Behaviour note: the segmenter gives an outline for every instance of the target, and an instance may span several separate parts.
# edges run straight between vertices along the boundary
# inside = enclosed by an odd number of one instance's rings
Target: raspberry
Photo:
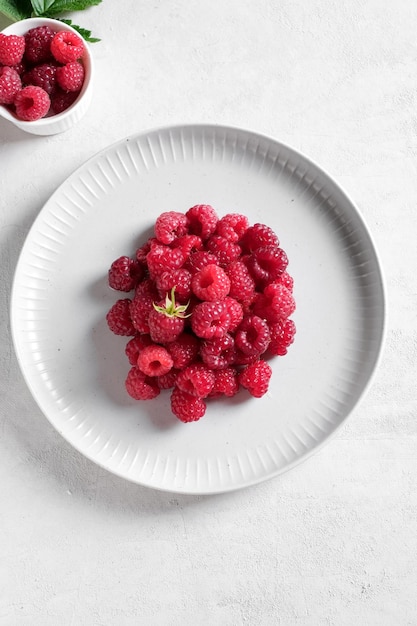
[[[134,366],[129,371],[125,383],[126,390],[131,397],[137,400],[146,400],[153,399],[160,394],[160,389],[155,378],[149,377],[142,372],[138,367]]]
[[[244,317],[244,319],[236,331],[235,338],[236,347],[242,352],[247,355],[260,355],[265,352],[270,341],[270,332],[267,323],[262,319],[255,315]]]
[[[246,216],[232,213],[224,216],[218,221],[215,233],[225,238],[232,242],[237,243],[244,234],[249,226],[249,222]]]
[[[200,348],[200,355],[202,360],[210,369],[215,370],[225,368],[233,362],[235,354],[234,347],[234,338],[229,334],[225,334],[223,337],[207,340],[203,342]]]
[[[186,216],[188,219],[188,228],[190,233],[199,236],[204,241],[208,239],[214,232],[218,221],[218,217],[213,207],[209,205],[195,205],[186,212]]]
[[[229,329],[231,319],[226,302],[224,301],[209,302],[205,301],[198,304],[194,307],[191,319],[191,326],[194,333],[199,337],[205,339],[210,339],[216,337],[220,337],[226,334]]]
[[[154,305],[148,316],[149,332],[153,341],[157,343],[168,343],[176,340],[184,329],[184,321],[186,305],[177,305],[175,299],[175,289],[173,288],[171,294],[171,298],[167,295],[165,301],[158,305]]]
[[[239,257],[241,253],[241,249],[239,245],[230,241],[224,237],[217,235],[213,235],[207,242],[206,246],[208,251],[212,253],[217,257],[219,265],[226,266]]]
[[[173,414],[182,422],[187,423],[197,421],[205,415],[206,409],[206,405],[203,399],[191,395],[183,391],[176,387],[175,386],[171,394],[171,409]]]
[[[210,393],[214,385],[215,377],[212,371],[205,365],[201,363],[196,363],[188,366],[179,372],[176,381],[176,386],[183,391],[199,398],[206,398]]]
[[[142,372],[149,376],[161,376],[167,374],[171,369],[173,365],[173,361],[168,351],[162,346],[151,344],[143,349],[139,354],[137,362],[137,365]]]
[[[181,248],[174,248],[174,249],[162,244],[155,243],[151,245],[151,249],[146,256],[146,260],[150,275],[154,277],[163,272],[181,268],[185,261],[185,256]]]
[[[252,302],[255,296],[255,282],[245,264],[240,260],[236,260],[229,264],[225,270],[230,280],[230,288],[229,295],[247,306]]]
[[[149,335],[147,334],[141,334],[137,335],[128,341],[125,348],[125,353],[131,365],[137,365],[137,362],[139,354],[143,349],[153,343]]]
[[[0,33],[0,64],[6,66],[11,66],[19,64],[22,60],[25,48],[25,39],[23,36],[13,35],[7,35]]]
[[[10,67],[0,67],[0,104],[13,104],[16,94],[21,90],[22,86],[20,77],[16,70]]]
[[[203,245],[201,238],[196,235],[192,235],[188,234],[177,238],[172,242],[171,247],[179,247],[182,251],[185,257],[186,258],[195,252],[200,250]]]
[[[192,363],[195,359],[199,351],[199,341],[194,335],[184,332],[177,339],[166,346],[172,358],[174,367],[178,369],[182,369]]]
[[[158,300],[158,293],[153,282],[149,279],[146,279],[138,284],[130,306],[130,313],[133,325],[139,333],[149,333],[149,328],[148,319],[150,311],[152,310],[154,301]]]
[[[172,288],[175,287],[175,293],[178,301],[183,303],[189,300],[191,293],[191,273],[184,268],[179,268],[179,269],[166,272],[156,276],[155,281],[160,297],[165,297],[166,293],[171,292]]]
[[[78,99],[79,92],[66,92],[58,88],[51,95],[51,109],[53,110],[54,114],[58,114],[66,110]]]
[[[239,375],[239,381],[241,385],[247,389],[252,396],[259,398],[263,396],[268,391],[269,383],[272,374],[272,370],[269,364],[263,360],[258,360],[247,366]]]
[[[45,90],[49,95],[53,93],[56,85],[56,74],[58,66],[51,63],[43,63],[32,68],[23,74],[22,79],[24,84],[38,86]]]
[[[17,93],[14,103],[16,108],[16,114],[19,119],[26,121],[34,121],[42,118],[48,113],[50,106],[50,99],[48,94],[42,88],[34,86],[27,86]]]
[[[192,276],[191,286],[193,293],[200,299],[206,301],[211,301],[222,300],[228,295],[230,288],[230,279],[222,268],[214,264],[209,264]]]
[[[268,246],[279,247],[279,240],[276,234],[270,227],[260,223],[256,223],[248,228],[245,233],[240,242],[240,244],[244,253],[250,253],[259,248],[260,247]]]
[[[154,238],[150,237],[142,246],[137,249],[135,255],[138,262],[144,265],[148,264],[147,263],[147,255],[151,249],[152,245],[158,241]]]
[[[119,299],[111,308],[108,312],[106,318],[109,327],[112,332],[117,335],[128,336],[133,336],[136,334],[136,330],[132,323],[130,315],[130,307],[131,299]]]
[[[170,368],[172,369],[166,374],[157,377],[157,382],[159,389],[163,390],[164,389],[172,389],[175,385],[179,370],[174,368]]]
[[[231,297],[227,296],[224,301],[226,305],[230,318],[229,329],[231,332],[235,331],[243,319],[244,313],[241,305],[238,301]]]
[[[234,368],[226,367],[226,368],[214,371],[215,378],[214,385],[210,394],[210,397],[216,397],[222,395],[229,397],[233,397],[238,392],[239,388],[239,384],[237,372]]]
[[[65,91],[74,92],[78,92],[80,91],[84,81],[85,72],[84,67],[79,61],[73,61],[57,69],[56,74],[56,79],[59,86]]]
[[[186,234],[188,221],[186,216],[182,213],[174,211],[170,211],[160,214],[156,220],[154,229],[155,231],[155,235],[159,242],[167,245],[172,243],[176,239]]]
[[[265,288],[263,293],[258,295],[254,303],[253,310],[255,314],[264,319],[269,323],[276,323],[281,319],[285,319],[291,316],[296,307],[294,298],[292,294],[285,286],[278,283],[272,283]]]
[[[84,52],[84,45],[83,40],[73,32],[61,31],[56,33],[50,43],[50,49],[53,56],[58,62],[65,64],[75,61],[81,58]]]
[[[27,62],[31,64],[40,63],[51,59],[51,42],[55,35],[55,32],[48,26],[41,26],[29,30],[25,35],[25,50],[24,57]]]
[[[276,282],[278,282],[286,287],[289,291],[293,291],[294,284],[294,280],[292,276],[286,271],[284,271],[279,277]]]
[[[288,259],[286,253],[281,248],[272,246],[265,246],[257,249],[247,258],[247,266],[257,285],[264,286],[278,278],[281,273],[285,270],[288,264]]]
[[[271,340],[268,347],[268,350],[272,355],[283,356],[287,354],[288,348],[293,342],[295,337],[296,329],[294,322],[289,319],[281,320],[270,326]]]
[[[213,254],[204,250],[200,250],[202,251],[191,252],[186,262],[185,267],[193,274],[201,269],[207,265],[212,264],[217,264],[218,260],[215,254]]]
[[[128,292],[132,290],[142,277],[142,269],[138,262],[126,256],[121,256],[112,263],[108,273],[108,282],[110,287],[119,291]]]

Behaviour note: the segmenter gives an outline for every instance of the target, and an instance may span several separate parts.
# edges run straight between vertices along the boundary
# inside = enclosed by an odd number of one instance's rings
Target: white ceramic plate
[[[40,212],[26,240],[17,266],[12,297],[12,332],[21,369],[39,407],[62,436],[87,457],[116,474],[137,483],[167,491],[204,494],[228,491],[259,482],[284,472],[319,448],[347,418],[367,387],[378,360],[384,331],[384,295],[379,264],[369,233],[352,202],[330,178],[306,157],[270,138],[234,128],[201,125],[166,128],[132,136],[108,148],[84,164],[60,186]],[[196,203],[212,204],[220,216],[231,211],[246,214],[252,223],[265,222],[277,232],[290,260],[289,270],[295,280],[297,337],[287,356],[272,361],[273,375],[270,391],[262,399],[252,399],[243,393],[228,401],[211,401],[205,417],[198,422],[184,425],[170,414],[168,391],[154,401],[137,402],[128,398],[123,385],[129,365],[124,354],[125,339],[111,334],[104,319],[107,311],[118,296],[107,287],[107,269],[115,257],[132,253],[149,234],[157,214],[167,210],[185,211]]]

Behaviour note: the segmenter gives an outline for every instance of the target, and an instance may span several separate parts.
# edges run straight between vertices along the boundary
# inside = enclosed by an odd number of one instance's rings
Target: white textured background
[[[103,40],[94,46],[98,78],[91,109],[76,128],[50,139],[25,135],[0,118],[0,408],[0,626],[248,625],[317,626],[414,626],[417,622],[417,320],[417,5],[411,0],[257,0],[153,0],[104,0],[102,5],[75,16]],[[270,134],[317,161],[353,196],[374,236],[386,277],[389,311],[386,347],[373,385],[344,428],[324,449],[288,474],[255,487],[223,496],[189,497],[156,492],[124,482],[87,461],[62,440],[39,411],[20,374],[11,344],[8,312],[12,276],[24,238],[40,208],[59,184],[88,157],[120,138],[150,127],[183,122],[219,122]]]

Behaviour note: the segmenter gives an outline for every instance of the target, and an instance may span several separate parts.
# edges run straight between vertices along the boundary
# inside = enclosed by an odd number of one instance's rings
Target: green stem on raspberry
[[[154,309],[159,312],[164,314],[169,317],[176,317],[185,318],[190,316],[192,314],[185,314],[186,309],[188,308],[189,302],[184,305],[177,304],[175,300],[175,285],[171,290],[171,296],[170,298],[167,292],[165,300],[165,306],[159,306],[154,303],[153,304]]]

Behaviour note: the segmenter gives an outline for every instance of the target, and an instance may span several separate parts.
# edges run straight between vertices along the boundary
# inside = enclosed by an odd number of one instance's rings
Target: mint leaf
[[[101,39],[97,38],[91,36],[91,31],[87,29],[85,29],[77,25],[72,23],[72,20],[68,19],[60,19],[58,20],[70,26],[76,30],[84,39],[86,41],[90,43],[95,43],[101,41]]]
[[[22,0],[0,0],[0,12],[8,18],[13,21],[18,21],[27,18],[31,16],[32,8],[30,0],[26,2]]]
[[[56,15],[60,13],[85,10],[89,7],[99,5],[103,0],[55,0],[52,2],[49,0],[50,7],[44,12],[51,16]],[[48,0],[44,1],[48,3]]]

